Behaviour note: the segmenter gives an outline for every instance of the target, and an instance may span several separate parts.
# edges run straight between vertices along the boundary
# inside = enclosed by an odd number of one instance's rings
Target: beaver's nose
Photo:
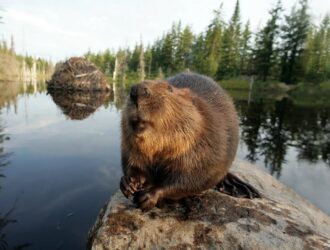
[[[134,103],[136,104],[137,103],[138,95],[138,85],[133,85],[131,88],[130,93],[130,97],[133,102]]]

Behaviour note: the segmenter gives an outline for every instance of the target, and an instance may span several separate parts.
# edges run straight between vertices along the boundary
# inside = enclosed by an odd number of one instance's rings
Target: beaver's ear
[[[170,85],[168,85],[168,91],[173,92],[173,87]]]

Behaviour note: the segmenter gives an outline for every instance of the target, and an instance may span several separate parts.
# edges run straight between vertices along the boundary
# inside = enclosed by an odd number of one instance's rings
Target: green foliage
[[[183,31],[178,34],[178,42],[176,51],[175,56],[175,67],[177,71],[181,71],[191,67],[192,65],[192,59],[191,55],[193,46],[193,42],[194,36],[189,26],[186,26]]]
[[[275,68],[278,62],[278,47],[276,43],[279,37],[279,24],[280,14],[282,10],[281,2],[279,0],[274,8],[270,12],[270,18],[267,22],[265,26],[261,31],[256,34],[255,61],[255,71],[259,78],[260,78],[265,82],[269,76],[272,72],[272,69]]]
[[[23,70],[24,72],[24,64],[27,70],[31,70],[35,64],[36,70],[37,76],[35,77],[41,76],[44,78],[51,73],[53,67],[52,63],[46,60],[39,58],[34,58],[28,55],[23,56],[15,53],[15,44],[13,36],[11,36],[10,43],[10,47],[7,46],[6,40],[0,41],[0,81],[12,81],[20,79],[23,74],[24,76]]]
[[[306,48],[304,52],[304,61],[303,59],[304,66],[304,70],[306,74],[306,78],[311,81],[315,80],[318,81],[323,81],[330,78],[330,18],[329,14],[324,17],[320,26],[310,30],[308,35],[307,44]]]
[[[203,59],[205,60],[204,71],[203,73],[213,77],[214,76],[216,75],[219,66],[221,50],[222,43],[222,39],[224,27],[224,22],[221,15],[222,15],[222,4],[219,9],[214,11],[214,18],[208,27],[206,31],[205,38],[205,53],[206,57]]]
[[[248,90],[249,88],[249,79],[244,78],[240,77],[242,78],[235,78],[223,80],[220,81],[220,85],[224,88],[227,89],[244,90]]]
[[[330,80],[323,82],[320,83],[320,88],[322,91],[326,91],[330,93]]]
[[[245,28],[242,34],[242,36],[240,46],[240,74],[247,75],[249,75],[250,74],[252,70],[251,66],[252,58],[252,47],[250,42],[252,33],[250,29],[250,25],[249,21],[248,21],[245,26]]]
[[[298,84],[291,92],[290,90],[290,96],[295,104],[300,106],[313,107],[319,106],[324,107],[324,106],[329,107],[330,107],[330,98],[329,100],[330,92],[330,81],[326,81],[318,85],[303,83]]]
[[[111,51],[108,49],[106,49],[103,53],[101,52],[97,53],[93,53],[90,51],[89,51],[86,53],[85,53],[84,57],[95,64],[100,70],[106,74],[110,74],[113,72],[115,65],[115,59],[116,57],[115,52]]]
[[[241,64],[240,56],[241,34],[241,24],[240,17],[239,0],[237,0],[234,12],[229,23],[228,28],[224,31],[224,35],[222,44],[221,53],[222,56],[220,60],[219,67],[217,75],[219,79],[231,77],[235,77],[240,75],[240,62]]]
[[[206,72],[206,64],[205,60],[206,56],[205,39],[202,33],[195,38],[192,49],[192,60],[193,62],[192,69],[197,72],[204,73]]]
[[[251,32],[249,22],[242,24],[239,0],[237,0],[233,14],[227,22],[223,19],[222,5],[215,11],[213,18],[204,31],[198,34],[194,34],[189,26],[182,26],[181,22],[176,23],[158,39],[144,49],[143,44],[137,45],[131,50],[107,51],[94,54],[90,52],[86,53],[85,57],[92,61],[104,72],[110,76],[116,69],[116,58],[120,75],[143,79],[145,74],[148,78],[159,77],[165,77],[178,72],[189,70],[208,75],[227,84],[226,79],[249,79],[249,76],[255,75],[257,80],[266,84],[270,82],[282,82],[288,84],[295,84],[299,82],[307,82],[318,83],[330,79],[330,15],[325,16],[320,25],[311,25],[308,9],[307,0],[300,0],[298,4],[292,8],[291,13],[283,18],[282,1],[278,0],[269,12],[269,17],[264,26],[255,35]],[[240,85],[238,80],[234,85]],[[8,47],[5,43],[1,47]]]
[[[310,26],[310,18],[308,12],[307,0],[300,0],[300,5],[298,9],[294,7],[289,15],[285,16],[285,22],[282,28],[282,32],[281,39],[282,37],[281,66],[281,80],[289,84],[294,83],[298,81],[302,71],[302,57],[305,47],[304,47],[307,37],[308,30]]]

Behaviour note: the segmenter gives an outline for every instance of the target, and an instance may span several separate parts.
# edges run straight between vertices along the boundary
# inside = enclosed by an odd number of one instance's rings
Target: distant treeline
[[[262,81],[273,80],[281,81],[291,85],[301,81],[305,82],[318,83],[330,79],[330,17],[328,13],[324,18],[321,23],[317,25],[312,23],[307,0],[300,0],[298,4],[293,7],[288,15],[284,15],[282,5],[279,0],[269,12],[269,17],[264,26],[254,33],[250,29],[249,22],[242,24],[239,0],[237,0],[234,12],[228,22],[223,19],[222,5],[214,12],[214,16],[206,30],[199,34],[194,34],[189,26],[182,27],[181,22],[175,23],[170,30],[152,44],[144,48],[143,44],[136,45],[134,49],[121,49],[117,51],[109,50],[97,53],[88,52],[84,56],[92,61],[106,73],[115,76],[121,75],[125,77],[135,76],[143,79],[145,75],[149,78],[159,76],[168,75],[188,69],[194,71],[211,76],[218,80],[238,77],[244,75],[248,76],[255,75]]]
[[[8,46],[6,40],[0,41],[0,81],[13,81],[18,80],[29,81],[35,79],[44,78],[49,75],[53,71],[53,67],[52,63],[46,60],[39,58],[34,58],[28,55],[23,56],[15,53],[15,45],[13,36],[11,38],[10,46]]]

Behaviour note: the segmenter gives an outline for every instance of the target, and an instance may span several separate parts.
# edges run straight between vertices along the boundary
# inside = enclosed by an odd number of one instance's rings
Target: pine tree
[[[84,56],[87,60],[92,61],[91,59],[92,57],[92,53],[90,49],[88,49],[88,50],[84,55]]]
[[[249,74],[250,69],[251,55],[251,46],[250,41],[252,33],[250,29],[250,24],[248,20],[243,31],[242,35],[240,47],[240,68],[239,70],[240,74]]]
[[[128,70],[132,72],[137,72],[138,70],[140,58],[141,51],[141,47],[140,46],[136,44],[132,53],[131,52],[131,56],[129,58],[128,66]]]
[[[285,23],[282,28],[282,48],[281,55],[282,53],[281,62],[281,80],[289,84],[295,83],[303,73],[302,60],[302,56],[304,51],[304,47],[306,40],[310,22],[308,13],[307,12],[308,9],[307,0],[300,0],[300,4],[299,9],[293,8],[290,15],[285,16]]]
[[[107,48],[103,54],[103,65],[102,69],[104,73],[108,75],[112,73],[114,69],[115,59],[115,55],[108,49]]]
[[[145,51],[144,56],[145,61],[145,65],[147,76],[147,78],[151,78],[152,68],[153,59],[152,48],[148,45]]]
[[[205,73],[206,71],[206,57],[205,40],[203,35],[201,32],[194,40],[192,50],[192,61],[193,67],[192,65],[193,70],[199,73]]]
[[[324,70],[325,72],[324,76],[324,80],[329,79],[330,79],[330,15],[328,14],[327,14],[324,19],[323,21],[324,31],[325,29],[324,42]]]
[[[328,79],[329,71],[329,53],[330,46],[329,41],[330,43],[329,37],[330,37],[329,33],[330,29],[330,16],[326,15],[323,19],[321,25],[318,27],[312,27],[308,32],[306,49],[304,51],[303,61],[305,73],[306,78],[310,81],[318,83],[324,80]]]
[[[193,42],[194,37],[192,32],[189,26],[186,26],[182,32],[180,32],[178,43],[176,50],[175,57],[175,63],[176,69],[177,71],[181,71],[185,69],[186,68],[190,68],[192,63],[192,59],[191,57]]]
[[[321,25],[314,35],[313,40],[313,48],[311,56],[310,54],[311,62],[311,66],[310,71],[308,75],[311,80],[315,80],[319,82],[327,79],[328,73],[327,67],[329,66],[329,51],[330,47],[329,42],[330,21],[330,16],[326,15],[322,21]]]
[[[144,54],[144,50],[142,40],[140,46],[139,64],[139,65],[138,69],[140,81],[143,81],[145,78],[145,65]]]
[[[174,56],[174,38],[172,33],[170,32],[168,32],[165,36],[163,40],[163,43],[161,48],[160,59],[160,65],[167,75],[169,75],[173,72]]]
[[[264,81],[266,81],[275,65],[277,61],[276,58],[277,55],[276,50],[276,44],[279,34],[279,24],[280,16],[282,9],[281,2],[279,0],[274,8],[269,12],[271,16],[267,22],[265,27],[257,34],[256,38],[255,59],[255,64],[256,74]]]
[[[234,12],[232,16],[227,29],[225,30],[222,42],[221,53],[222,57],[220,60],[219,68],[217,74],[217,78],[221,79],[225,77],[231,77],[239,75],[240,63],[240,51],[241,29],[240,13],[239,4],[239,0],[237,0]]]
[[[223,29],[224,27],[224,22],[222,18],[222,6],[221,4],[218,10],[214,10],[214,18],[208,27],[206,32],[205,39],[205,49],[206,55],[205,62],[206,64],[204,73],[211,76],[215,76],[216,73],[218,69],[220,58],[221,46]]]
[[[163,66],[162,65],[162,53],[161,55],[162,49],[162,39],[157,39],[154,43],[151,48],[152,59],[151,66],[151,72],[156,75],[158,72],[159,67]]]

